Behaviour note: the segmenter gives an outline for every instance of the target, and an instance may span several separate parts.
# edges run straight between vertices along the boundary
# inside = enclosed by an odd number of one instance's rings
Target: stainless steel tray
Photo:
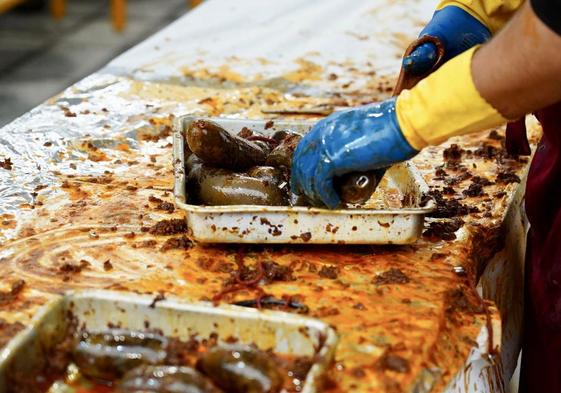
[[[200,339],[208,338],[211,333],[217,333],[219,338],[236,337],[241,343],[257,345],[261,349],[273,349],[276,353],[300,356],[315,356],[316,363],[312,367],[302,388],[303,393],[312,393],[317,391],[316,387],[333,358],[338,336],[330,326],[318,320],[275,311],[263,311],[235,306],[223,305],[216,307],[209,303],[189,303],[173,300],[164,300],[154,303],[153,296],[148,296],[118,292],[93,290],[91,291],[71,292],[47,304],[36,314],[30,327],[18,334],[0,353],[0,392],[6,392],[9,373],[16,371],[31,378],[50,361],[46,355],[53,346],[64,338],[70,311],[78,320],[79,326],[92,330],[106,329],[111,324],[134,330],[159,329],[167,336],[187,340],[194,334]]]
[[[395,165],[388,170],[377,190],[369,201],[359,209],[349,209],[333,210],[306,207],[237,205],[233,206],[203,206],[188,204],[187,199],[184,146],[185,142],[184,131],[198,117],[184,116],[176,119],[174,137],[174,170],[175,178],[174,191],[176,204],[186,212],[187,225],[193,238],[201,242],[222,243],[268,243],[403,244],[414,243],[420,235],[423,227],[424,215],[432,210],[434,206],[432,201],[420,208],[422,194],[428,192],[428,187],[414,166],[409,163]],[[279,130],[287,129],[303,133],[307,132],[314,123],[309,121],[292,122],[276,121],[266,129],[266,120],[246,120],[223,118],[206,118],[219,124],[229,132],[238,133],[244,126],[267,135]],[[387,200],[397,195],[405,201],[399,208],[387,205]]]

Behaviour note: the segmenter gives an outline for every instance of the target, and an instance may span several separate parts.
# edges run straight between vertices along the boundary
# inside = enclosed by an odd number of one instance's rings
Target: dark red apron
[[[542,392],[561,393],[561,103],[540,112],[537,116],[543,128],[543,136],[535,155],[529,172],[526,193],[526,212],[531,226],[528,238],[525,271],[525,310],[523,340],[523,349],[520,392]]]

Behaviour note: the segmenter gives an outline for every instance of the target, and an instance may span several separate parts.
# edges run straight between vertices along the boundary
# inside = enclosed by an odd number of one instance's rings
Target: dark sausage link
[[[362,204],[369,200],[372,195],[375,191],[379,183],[385,172],[385,169],[384,169],[365,172],[355,172],[344,175],[335,179],[334,182],[336,191],[343,202],[349,204]]]
[[[212,385],[212,383],[203,375],[197,371],[189,367],[163,366],[140,366],[128,372],[118,384],[117,389],[117,393],[165,393],[178,392],[201,393],[220,393],[221,391]]]
[[[142,364],[157,364],[162,362],[166,356],[167,339],[156,334],[139,332],[120,329],[112,329],[102,332],[82,332],[73,350],[73,360],[80,370],[81,374],[91,379],[110,381],[120,378],[126,372]]]
[[[189,174],[187,180],[187,193],[193,203],[212,206],[229,205],[248,205],[281,206],[288,204],[288,186],[282,187],[277,180],[266,177],[252,177],[248,175],[211,167],[202,163],[196,156],[192,154],[187,163]]]
[[[260,165],[264,163],[270,151],[270,147],[267,143],[259,141],[252,142],[228,132],[216,123],[205,120],[198,120],[193,122],[186,132],[186,137],[187,143],[191,151],[196,155],[206,164],[226,169],[237,171],[243,171],[253,166]]]
[[[232,393],[274,393],[279,392],[282,388],[283,380],[273,360],[264,352],[252,347],[239,345],[233,345],[224,347],[214,347],[204,354],[199,360],[197,364],[197,368],[211,379],[219,387]]]

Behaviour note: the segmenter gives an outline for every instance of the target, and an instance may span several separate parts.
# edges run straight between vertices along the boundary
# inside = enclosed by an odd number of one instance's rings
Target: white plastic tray
[[[422,195],[428,191],[428,187],[414,166],[409,163],[399,164],[388,169],[384,178],[374,195],[366,205],[373,208],[347,209],[334,210],[305,207],[239,205],[231,206],[203,206],[188,204],[187,199],[184,146],[185,142],[184,131],[192,122],[200,118],[189,116],[176,118],[174,137],[174,168],[175,180],[174,191],[176,204],[186,212],[187,223],[191,236],[197,241],[215,243],[277,243],[340,244],[409,244],[415,242],[421,233],[425,214],[432,211],[434,205],[432,201],[420,208]],[[244,126],[267,135],[279,130],[287,129],[303,133],[307,132],[314,123],[309,121],[293,122],[274,122],[273,126],[265,129],[266,120],[246,120],[222,118],[205,118],[217,123],[229,132],[238,133]],[[384,207],[384,200],[392,192],[408,198],[403,198],[403,205],[399,208]]]
[[[66,333],[69,313],[78,320],[78,326],[91,330],[105,330],[110,325],[134,330],[159,329],[166,336],[187,340],[194,335],[199,339],[205,339],[215,332],[220,340],[235,337],[240,343],[253,344],[264,350],[270,349],[279,354],[314,357],[315,362],[309,372],[302,388],[302,393],[315,393],[322,377],[333,358],[338,338],[333,328],[318,320],[288,313],[224,305],[216,307],[209,303],[188,303],[183,301],[165,300],[154,303],[153,296],[94,290],[67,294],[47,304],[35,316],[31,326],[17,335],[0,353],[0,392],[14,391],[14,386],[7,386],[10,380],[10,373],[16,372],[33,378],[41,372],[49,361],[48,355],[54,346],[63,339]]]

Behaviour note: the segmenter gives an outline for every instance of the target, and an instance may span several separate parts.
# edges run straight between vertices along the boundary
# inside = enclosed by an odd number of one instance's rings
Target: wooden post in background
[[[111,16],[113,28],[117,31],[122,31],[126,24],[126,0],[111,0]]]
[[[50,0],[50,10],[52,17],[56,20],[62,19],[64,17],[65,13],[66,0]]]
[[[9,11],[9,10],[23,2],[23,0],[0,0],[0,13],[3,13]]]

